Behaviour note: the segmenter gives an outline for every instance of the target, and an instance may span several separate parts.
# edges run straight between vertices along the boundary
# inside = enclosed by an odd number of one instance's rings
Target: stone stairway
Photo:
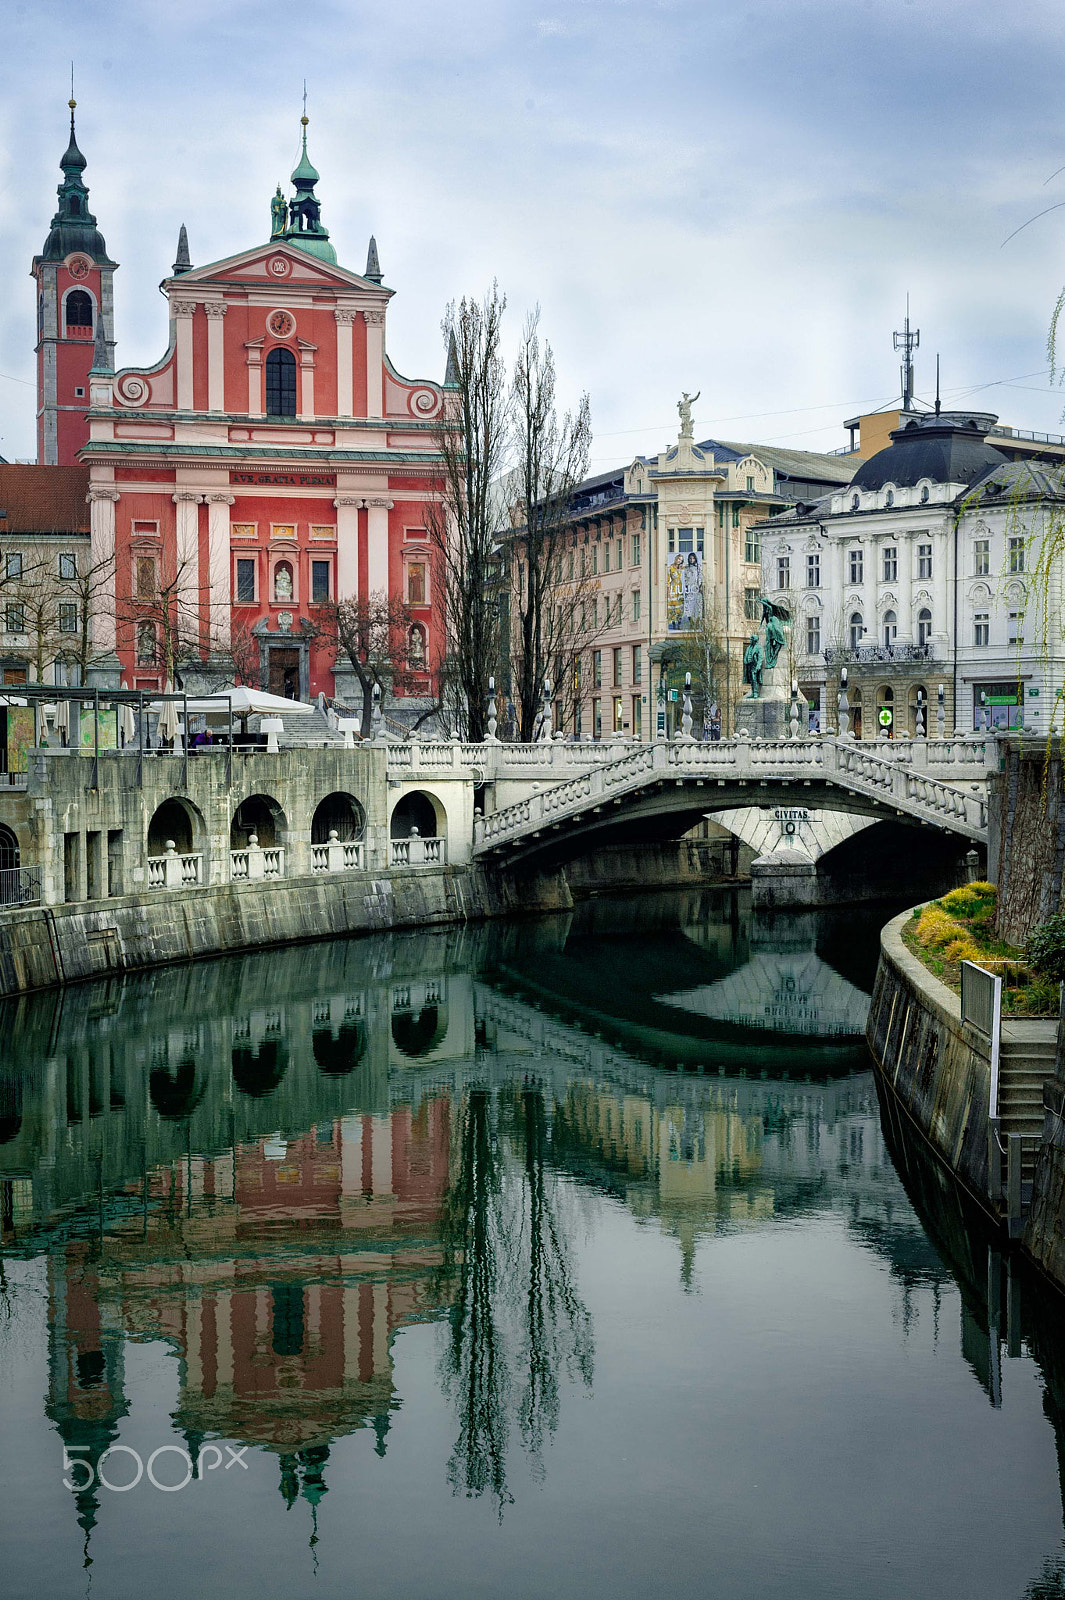
[[[1009,1019],[1003,1022],[1000,1046],[999,1081],[999,1112],[1003,1134],[1018,1133],[1024,1136],[1022,1167],[1022,1183],[1027,1186],[1033,1181],[1038,1141],[1042,1134],[1044,1121],[1043,1086],[1045,1081],[1053,1076],[1056,1046],[1053,1026],[1042,1020]]]

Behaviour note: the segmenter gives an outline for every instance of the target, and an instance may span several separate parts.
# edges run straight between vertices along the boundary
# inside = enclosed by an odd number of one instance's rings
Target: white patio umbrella
[[[136,732],[136,724],[132,708],[127,702],[120,702],[118,708],[118,727],[120,738],[120,742],[123,747],[134,739]],[[120,686],[124,692],[128,687],[123,679]]]
[[[242,686],[218,692],[188,700],[189,713],[204,714],[225,714],[227,710],[227,701],[231,701],[234,716],[263,715],[298,715],[313,714],[316,708],[312,705]]]
[[[65,699],[59,699],[56,703],[54,725],[56,733],[62,736],[65,742],[69,742],[70,724],[70,702]]]
[[[177,702],[173,700],[166,700],[161,703],[158,726],[159,737],[176,743],[181,733],[181,720]],[[168,679],[163,693],[169,695],[174,692],[172,682]]]

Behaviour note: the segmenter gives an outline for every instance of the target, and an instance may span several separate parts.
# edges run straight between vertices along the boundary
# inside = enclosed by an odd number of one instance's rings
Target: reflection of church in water
[[[195,1464],[205,1438],[233,1440],[277,1453],[280,1491],[290,1504],[300,1494],[314,1506],[326,1489],[325,1466],[335,1438],[371,1426],[378,1454],[384,1455],[395,1398],[390,1341],[399,1327],[440,1312],[438,1218],[448,1179],[449,1103],[439,1097],[386,1115],[358,1115],[316,1125],[298,1139],[261,1139],[209,1160],[192,1156],[151,1172],[144,1212],[110,1228],[101,1242],[71,1241],[49,1257],[49,1415],[67,1448],[95,1466],[118,1437],[118,1423],[127,1413],[123,1360],[124,1340],[164,1338],[179,1356],[180,1397],[173,1419]],[[97,1518],[99,1492],[77,1494],[78,1520],[88,1536]]]

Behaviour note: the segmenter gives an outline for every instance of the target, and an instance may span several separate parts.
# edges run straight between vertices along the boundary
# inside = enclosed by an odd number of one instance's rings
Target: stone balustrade
[[[178,853],[175,840],[166,840],[164,856],[147,857],[148,875],[148,888],[155,889],[178,890],[195,886],[203,883],[203,856],[199,853]]]

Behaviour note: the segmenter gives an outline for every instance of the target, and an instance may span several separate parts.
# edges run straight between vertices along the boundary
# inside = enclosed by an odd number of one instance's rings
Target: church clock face
[[[74,255],[67,261],[67,267],[71,277],[77,280],[82,280],[87,277],[91,269],[92,263],[86,255]]]

